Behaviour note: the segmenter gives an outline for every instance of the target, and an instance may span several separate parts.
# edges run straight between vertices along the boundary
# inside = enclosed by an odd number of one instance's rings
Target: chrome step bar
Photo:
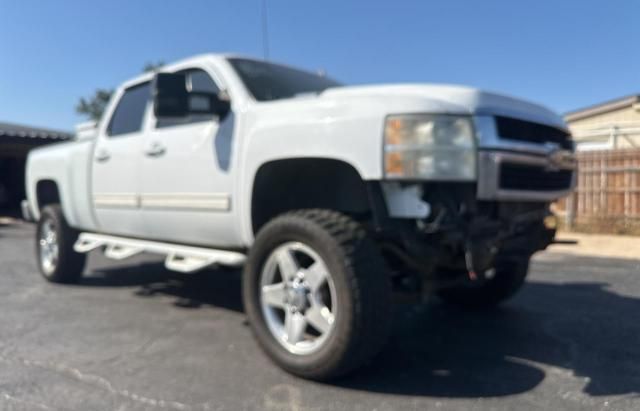
[[[121,260],[143,252],[166,255],[165,267],[170,270],[186,273],[191,273],[212,265],[221,265],[235,267],[241,266],[246,260],[245,254],[238,252],[172,244],[168,243],[136,239],[91,233],[81,233],[74,246],[75,252],[86,253],[100,247],[105,247],[104,252],[105,256],[112,259]]]

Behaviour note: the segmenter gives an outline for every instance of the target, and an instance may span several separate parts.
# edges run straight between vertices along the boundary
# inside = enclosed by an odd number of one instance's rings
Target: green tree
[[[99,121],[103,114],[114,91],[110,89],[97,89],[90,97],[81,97],[75,108],[77,113],[85,116],[92,121]],[[143,66],[143,72],[155,72],[164,65],[164,62],[159,61],[155,63],[149,62]]]
[[[99,121],[111,97],[113,90],[103,89],[97,89],[92,96],[86,98],[82,97],[79,101],[75,108],[77,113],[86,116],[91,120],[95,121]]]

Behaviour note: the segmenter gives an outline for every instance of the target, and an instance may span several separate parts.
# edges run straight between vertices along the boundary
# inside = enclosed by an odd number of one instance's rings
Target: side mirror
[[[191,114],[208,114],[217,115],[221,118],[225,117],[230,111],[230,102],[226,99],[222,99],[218,94],[201,92],[188,92],[186,85],[186,75],[179,73],[157,73],[154,82],[154,113],[157,118],[174,118],[185,117]]]
[[[167,117],[171,118],[180,117],[184,117],[188,115],[189,101],[188,92],[186,88],[186,76],[183,74],[157,73],[154,82],[154,113],[157,118],[163,118]]]

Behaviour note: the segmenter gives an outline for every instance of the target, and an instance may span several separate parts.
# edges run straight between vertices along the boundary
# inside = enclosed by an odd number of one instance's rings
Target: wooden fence
[[[573,223],[593,220],[623,222],[631,220],[640,220],[640,149],[619,149],[617,150],[589,151],[578,152],[578,179],[576,191],[568,197],[558,202],[557,209],[566,219],[567,224],[570,228]]]

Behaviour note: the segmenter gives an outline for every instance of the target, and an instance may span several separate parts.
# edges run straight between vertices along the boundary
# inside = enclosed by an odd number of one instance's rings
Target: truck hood
[[[350,86],[328,89],[320,95],[320,99],[333,99],[340,100],[378,97],[389,100],[407,99],[419,102],[419,109],[439,113],[487,115],[501,115],[550,125],[565,128],[565,124],[562,118],[552,111],[540,105],[512,97],[464,86],[432,84],[391,84],[383,85]]]

